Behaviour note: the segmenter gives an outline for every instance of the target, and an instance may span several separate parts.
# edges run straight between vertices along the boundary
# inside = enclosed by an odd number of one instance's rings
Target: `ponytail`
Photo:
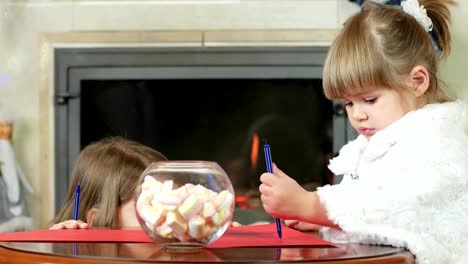
[[[432,31],[428,33],[430,33],[435,43],[441,52],[441,58],[446,58],[450,54],[451,48],[451,35],[449,30],[450,16],[450,11],[448,6],[456,3],[452,0],[419,0],[420,5],[422,5],[427,9],[427,14],[432,21],[433,27]]]

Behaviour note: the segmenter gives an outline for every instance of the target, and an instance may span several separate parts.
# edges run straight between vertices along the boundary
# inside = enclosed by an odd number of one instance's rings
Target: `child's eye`
[[[369,97],[371,98],[366,98],[365,97],[364,102],[369,103],[375,103],[377,101],[377,97]]]
[[[342,103],[344,107],[347,107],[352,106],[352,102],[350,101],[343,101]]]

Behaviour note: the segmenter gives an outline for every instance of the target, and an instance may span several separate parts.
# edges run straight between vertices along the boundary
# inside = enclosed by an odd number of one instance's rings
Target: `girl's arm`
[[[283,172],[274,165],[273,170],[274,174],[268,173],[263,173],[260,178],[261,184],[259,188],[264,208],[266,212],[275,217],[283,219],[293,219],[320,225],[325,226],[336,227],[338,226],[329,220],[326,210],[323,205],[322,205],[316,192],[309,192],[302,188],[298,183]]]

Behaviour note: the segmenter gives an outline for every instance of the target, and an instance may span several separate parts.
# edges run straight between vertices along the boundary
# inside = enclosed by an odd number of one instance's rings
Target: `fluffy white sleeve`
[[[468,148],[467,137],[459,133],[445,137],[437,142],[428,143],[428,138],[435,139],[430,135],[422,136],[418,139],[412,139],[412,144],[397,144],[382,157],[367,164],[364,172],[368,175],[357,180],[352,180],[336,185],[318,188],[318,195],[328,214],[329,218],[346,232],[350,240],[356,242],[382,244],[407,247],[418,257],[418,263],[451,263],[454,256],[461,255],[466,247],[468,234]]]

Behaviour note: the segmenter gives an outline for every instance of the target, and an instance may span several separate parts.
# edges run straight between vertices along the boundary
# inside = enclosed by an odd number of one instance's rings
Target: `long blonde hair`
[[[92,224],[93,227],[110,228],[117,228],[118,220],[118,208],[121,203],[127,201],[132,198],[140,176],[149,164],[153,162],[167,159],[164,155],[153,149],[134,141],[119,137],[110,137],[86,146],[80,153],[78,158],[75,163],[72,173],[72,178],[70,186],[64,206],[54,219],[51,220],[50,225],[64,221],[72,218],[73,212],[75,189],[76,184],[80,184],[81,190],[79,212],[79,218],[86,222],[86,217],[89,210],[93,208],[99,208]]]
[[[368,1],[362,6],[361,11],[350,18],[332,44],[325,62],[323,74],[324,95],[331,100],[354,94],[362,93],[377,88],[393,89],[403,91],[407,90],[403,77],[411,72],[414,67],[418,65],[424,66],[428,71],[430,76],[429,85],[426,95],[426,102],[442,102],[451,101],[452,97],[443,89],[441,81],[437,78],[438,66],[438,57],[434,43],[429,33],[419,24],[415,18],[396,7]],[[438,44],[442,53],[440,58],[446,58],[450,52],[451,38],[448,26],[450,19],[449,4],[454,4],[453,0],[419,0],[420,5],[424,5],[433,24],[433,30],[438,38]]]

